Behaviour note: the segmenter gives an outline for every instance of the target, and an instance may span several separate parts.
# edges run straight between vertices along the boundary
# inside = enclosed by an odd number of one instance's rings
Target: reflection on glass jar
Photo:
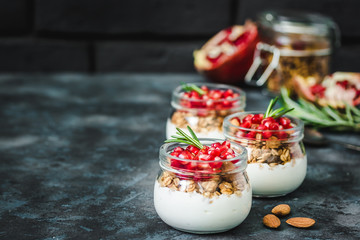
[[[201,138],[224,138],[223,136],[222,129],[223,119],[230,114],[243,111],[245,107],[245,101],[246,99],[245,92],[238,88],[221,84],[195,83],[195,85],[203,90],[205,94],[201,95],[193,91],[186,92],[183,88],[183,86],[179,86],[173,91],[171,104],[172,106],[172,111],[167,121],[166,132],[167,139],[176,134],[176,128],[180,128],[187,133],[186,127],[189,126],[193,129],[197,136]]]
[[[224,121],[224,136],[229,140],[238,143],[246,148],[248,152],[248,166],[247,170],[253,191],[253,196],[260,197],[273,197],[286,195],[299,187],[303,181],[306,175],[307,159],[304,147],[302,142],[303,134],[303,122],[297,118],[287,117],[291,122],[291,127],[280,130],[261,130],[241,127],[241,123],[246,116],[250,114],[258,114],[246,112],[229,115]]]
[[[266,83],[266,87],[269,92],[277,95],[283,85],[291,91],[294,86],[293,80],[298,76],[304,78],[309,85],[321,82],[325,76],[329,73],[330,57],[333,51],[333,47],[339,39],[339,32],[335,23],[330,19],[322,15],[298,12],[280,11],[268,11],[259,15],[258,20],[259,26],[260,42],[257,46],[255,53],[254,62],[245,78],[249,84],[255,77],[256,73],[263,72],[260,77],[256,80],[256,85],[260,86]]]
[[[185,144],[175,143],[166,143],[160,149],[159,162],[161,169],[155,182],[154,191],[154,203],[156,211],[162,220],[169,225],[179,230],[189,232],[201,234],[222,232],[233,228],[242,223],[247,216],[251,208],[252,200],[252,193],[245,170],[247,165],[247,154],[246,149],[237,144],[231,144],[231,148],[235,153],[235,157],[229,159],[218,161],[211,161],[191,160],[179,158],[169,154],[177,147],[186,147]],[[200,139],[202,144],[208,146],[222,140],[214,139]]]

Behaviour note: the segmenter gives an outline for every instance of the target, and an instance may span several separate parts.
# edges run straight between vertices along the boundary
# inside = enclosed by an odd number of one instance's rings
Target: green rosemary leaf
[[[269,104],[265,114],[264,117],[265,118],[269,117],[270,115],[270,111],[271,113],[272,109],[276,103],[278,99],[278,97],[275,97],[277,98],[271,100]]]
[[[306,125],[311,125],[318,128],[330,128],[334,130],[340,131],[347,130],[360,131],[360,110],[357,108],[346,103],[345,113],[336,109],[334,109],[328,106],[326,107],[319,107],[314,104],[301,98],[297,101],[300,103],[298,103],[291,99],[287,90],[283,88],[281,91],[281,95],[282,103],[284,106],[296,108],[288,114],[299,118],[303,120]]]
[[[199,140],[196,135],[190,127],[188,125],[188,129],[191,134],[191,136],[190,136],[184,132],[184,131],[179,128],[176,128],[177,132],[175,133],[178,135],[175,135],[171,136],[171,139],[167,139],[165,142],[167,143],[172,142],[176,142],[183,143],[187,144],[192,145],[200,149],[201,149],[204,147]]]
[[[348,120],[348,122],[352,123],[353,125],[354,121],[353,118],[351,114],[351,110],[348,104],[346,103],[345,102],[346,110],[345,108],[346,112],[346,116]]]
[[[177,134],[182,136],[190,143],[188,144],[196,146],[201,149],[203,148],[203,147],[199,140],[194,139],[192,138],[179,128],[176,128],[178,132],[177,133]]]
[[[198,138],[192,129],[188,126],[187,127],[188,131],[189,131],[193,138],[199,142],[199,139]]]
[[[357,108],[353,106],[349,105],[351,109],[354,114],[360,117],[360,110]]]
[[[292,109],[287,109],[279,113],[274,116],[275,119],[280,117],[281,116],[282,116],[289,112],[294,110],[296,108],[290,108]]]
[[[274,119],[278,118],[286,113],[291,111],[295,109],[294,108],[288,109],[290,108],[284,107],[273,110],[273,108],[278,100],[279,99],[277,96],[276,98],[271,100],[266,111],[264,115],[264,118],[271,117],[276,118]]]
[[[187,144],[189,143],[185,140],[179,139],[169,139],[164,141],[165,143],[178,142]]]
[[[193,91],[191,90],[195,91],[201,95],[204,95],[205,93],[205,91],[204,91],[200,88],[194,84],[188,84],[182,83],[182,86],[183,90],[187,91],[185,92]]]

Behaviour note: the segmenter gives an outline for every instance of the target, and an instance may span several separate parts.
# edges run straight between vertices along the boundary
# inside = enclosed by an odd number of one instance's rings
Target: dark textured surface
[[[309,164],[306,179],[299,189],[285,197],[273,199],[254,199],[252,209],[247,219],[238,227],[225,233],[207,236],[200,236],[180,232],[169,227],[157,216],[153,204],[153,185],[158,169],[158,150],[165,137],[165,122],[169,111],[171,90],[182,81],[200,81],[201,77],[194,75],[101,75],[93,76],[71,75],[35,76],[0,76],[0,83],[0,193],[0,239],[193,239],[360,239],[360,187],[360,154],[334,146],[323,148],[314,148],[307,146]],[[292,208],[292,216],[313,217],[317,222],[314,227],[308,230],[292,228],[283,223],[279,230],[269,230],[262,225],[262,218],[277,203],[289,203]],[[267,99],[257,90],[247,90],[247,110],[260,110],[265,107]],[[360,137],[353,134],[348,136],[336,136],[359,143]]]

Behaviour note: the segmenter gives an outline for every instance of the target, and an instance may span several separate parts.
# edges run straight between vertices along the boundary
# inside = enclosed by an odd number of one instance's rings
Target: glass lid
[[[270,28],[277,32],[288,33],[308,34],[320,36],[326,36],[330,35],[333,29],[335,24],[331,18],[318,14],[306,12],[286,10],[271,10],[260,13],[258,17],[259,22],[262,26]]]

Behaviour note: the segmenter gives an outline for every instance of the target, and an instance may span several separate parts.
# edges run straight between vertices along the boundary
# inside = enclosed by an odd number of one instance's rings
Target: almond
[[[281,223],[279,218],[272,214],[266,214],[268,215],[264,216],[263,220],[263,224],[268,227],[271,228],[277,228],[279,227]]]
[[[300,217],[295,217],[287,220],[286,223],[294,227],[301,228],[308,228],[314,225],[316,221],[310,218]]]
[[[271,212],[277,216],[285,216],[289,214],[291,210],[290,206],[286,204],[280,204],[273,208]]]

